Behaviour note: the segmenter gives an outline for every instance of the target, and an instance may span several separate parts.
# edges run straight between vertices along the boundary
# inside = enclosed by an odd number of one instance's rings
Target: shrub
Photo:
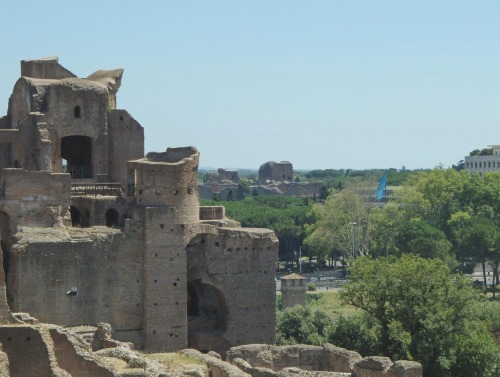
[[[286,309],[277,313],[277,318],[276,341],[278,345],[297,344],[306,344],[321,345],[326,342],[327,335],[331,328],[332,322],[328,315],[324,312],[319,310],[313,311],[305,306],[294,306],[296,307]]]

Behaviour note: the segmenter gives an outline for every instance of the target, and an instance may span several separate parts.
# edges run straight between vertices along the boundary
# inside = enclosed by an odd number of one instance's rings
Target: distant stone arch
[[[117,211],[115,209],[111,208],[107,210],[106,214],[105,212],[106,222],[106,226],[109,227],[117,227],[119,224],[119,215]]]

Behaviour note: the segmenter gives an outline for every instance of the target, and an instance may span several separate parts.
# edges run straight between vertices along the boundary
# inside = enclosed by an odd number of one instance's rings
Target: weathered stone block
[[[356,377],[395,377],[394,371],[391,368],[393,364],[391,360],[386,357],[376,356],[372,356],[363,359],[355,363],[353,370]]]
[[[398,360],[400,361],[395,361],[392,367],[395,377],[422,377],[422,365],[417,362],[402,360]]]
[[[332,371],[350,373],[353,371],[355,363],[363,359],[360,354],[354,351],[350,351],[343,348],[337,347],[331,344],[327,343],[323,347],[323,369],[328,371]]]

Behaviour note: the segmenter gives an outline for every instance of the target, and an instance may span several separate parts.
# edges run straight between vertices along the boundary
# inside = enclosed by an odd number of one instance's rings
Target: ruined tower
[[[21,62],[22,77],[17,81],[9,101],[8,115],[0,118],[0,237],[7,283],[6,292],[8,303],[15,312],[28,312],[41,321],[63,325],[95,325],[103,321],[112,325],[114,338],[131,342],[150,351],[173,351],[188,347],[224,352],[230,346],[247,343],[273,343],[275,294],[274,267],[277,256],[277,238],[269,229],[246,229],[225,217],[223,207],[200,208],[197,181],[199,154],[195,147],[169,148],[165,152],[144,154],[144,134],[142,126],[125,110],[116,109],[116,95],[121,83],[123,69],[99,71],[80,79],[59,64],[56,57]],[[66,296],[69,287],[78,288],[78,296]]]
[[[283,309],[295,306],[300,305],[304,306],[306,302],[307,278],[300,274],[292,273],[281,278],[282,307]]]

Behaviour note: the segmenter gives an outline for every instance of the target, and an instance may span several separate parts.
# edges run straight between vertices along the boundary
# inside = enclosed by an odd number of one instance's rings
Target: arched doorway
[[[70,206],[70,212],[72,225],[73,227],[82,225],[81,224],[80,219],[80,212],[76,207]]]
[[[228,312],[226,303],[223,295],[218,289],[211,285],[202,283],[200,279],[188,282],[188,308],[189,330],[194,331],[218,330],[225,331],[227,328],[227,318]]]
[[[188,303],[187,307],[188,315],[188,346],[203,351],[213,350],[218,351],[226,350],[230,347],[223,335],[227,328],[228,316],[228,311],[226,302],[223,295],[218,289],[211,285],[203,283],[200,279],[188,282]]]
[[[213,350],[223,355],[232,345],[226,337],[226,333],[231,326],[231,318],[227,299],[224,290],[224,285],[219,286],[216,280],[211,279],[211,272],[208,260],[214,244],[219,242],[217,236],[210,234],[199,234],[192,238],[186,247],[188,272],[187,277],[187,306],[188,328],[188,346],[202,351]]]
[[[71,179],[83,179],[92,178],[93,175],[92,170],[92,157],[91,159],[92,148],[91,137],[75,135],[76,136],[68,136],[61,139],[61,158],[66,161],[66,172],[71,174]]]
[[[110,208],[105,214],[106,220],[106,226],[109,227],[117,227],[118,225],[119,216],[118,212],[114,209]]]

